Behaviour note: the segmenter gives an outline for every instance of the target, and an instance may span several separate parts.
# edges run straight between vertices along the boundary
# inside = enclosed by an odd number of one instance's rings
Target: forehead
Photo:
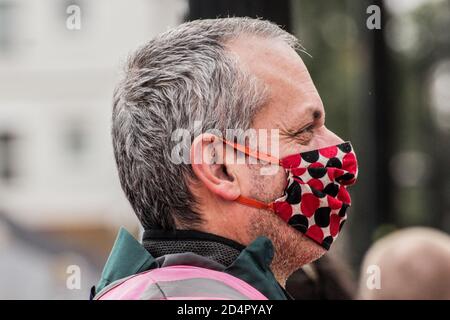
[[[322,102],[304,63],[298,54],[288,45],[280,40],[268,39],[252,36],[242,36],[226,44],[228,49],[236,55],[242,68],[263,81],[268,90],[268,100],[262,111],[255,118],[253,128],[283,128],[290,129],[309,119],[312,112],[317,111],[324,112]]]

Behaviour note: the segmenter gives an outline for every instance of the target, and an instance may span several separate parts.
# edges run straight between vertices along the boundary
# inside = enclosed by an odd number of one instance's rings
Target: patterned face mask
[[[350,141],[336,145],[288,156],[282,159],[278,159],[270,155],[251,150],[247,147],[239,144],[223,140],[223,142],[237,150],[242,152],[249,156],[283,167],[288,175],[286,188],[282,197],[270,203],[266,203],[250,198],[239,196],[236,201],[245,205],[261,209],[267,209],[272,211],[291,226],[328,250],[337,237],[347,219],[346,210],[352,204],[347,187],[355,183],[358,171],[357,160]]]

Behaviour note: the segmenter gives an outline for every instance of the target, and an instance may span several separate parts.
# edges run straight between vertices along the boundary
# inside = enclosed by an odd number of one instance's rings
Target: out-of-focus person
[[[296,300],[350,300],[354,298],[356,285],[349,269],[344,263],[335,256],[331,255],[324,255],[323,257],[309,264],[304,265],[290,276],[287,282],[286,287],[287,292]]]
[[[430,228],[415,227],[397,231],[383,238],[375,243],[366,254],[361,272],[358,297],[362,299],[379,300],[404,299],[408,300],[431,299],[450,299],[450,235]],[[368,285],[368,277],[378,276],[367,271],[372,266],[376,266],[379,271],[379,285],[375,288]]]

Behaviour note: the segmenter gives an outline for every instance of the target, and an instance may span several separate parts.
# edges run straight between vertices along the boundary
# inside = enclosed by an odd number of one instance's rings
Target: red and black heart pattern
[[[357,159],[350,142],[345,142],[338,145],[293,155],[281,159],[281,164],[289,174],[284,196],[273,203],[273,209],[284,221],[328,250],[337,237],[347,218],[346,210],[351,204],[351,199],[346,187],[355,183],[358,171]]]

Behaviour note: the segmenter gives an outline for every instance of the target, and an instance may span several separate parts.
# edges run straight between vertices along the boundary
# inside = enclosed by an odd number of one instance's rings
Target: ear
[[[190,158],[193,171],[197,178],[204,184],[207,189],[225,200],[234,201],[241,193],[237,178],[229,171],[230,167],[227,166],[223,142],[214,135],[206,133],[195,138],[191,146]]]

